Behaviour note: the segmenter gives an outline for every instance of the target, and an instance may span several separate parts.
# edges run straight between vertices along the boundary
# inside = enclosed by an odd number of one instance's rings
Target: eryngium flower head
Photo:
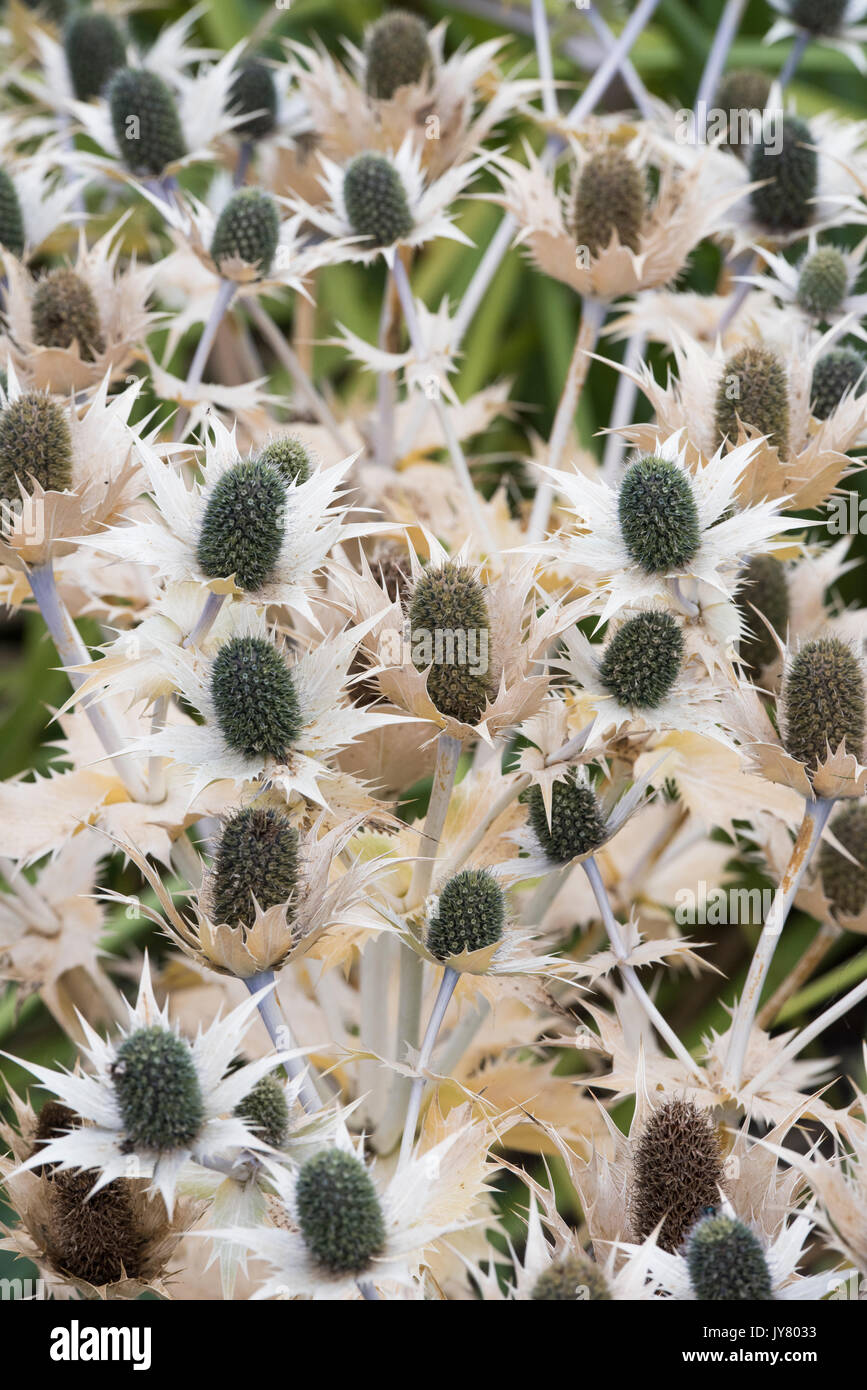
[[[590,853],[605,841],[606,835],[605,821],[594,790],[578,781],[574,769],[565,778],[555,781],[552,788],[551,819],[549,825],[541,788],[534,784],[526,794],[529,821],[545,853],[555,862],[566,863],[578,856]]]
[[[272,441],[258,454],[258,461],[275,469],[286,484],[303,484],[311,477],[313,466],[310,451],[300,438],[286,435]]]
[[[841,26],[846,12],[847,0],[789,0],[789,14],[792,22],[814,34],[832,34]]]
[[[51,1177],[46,1243],[53,1263],[62,1270],[97,1287],[139,1277],[143,1244],[128,1186],[124,1179],[113,1180],[91,1196],[95,1175],[90,1171],[61,1171]]]
[[[859,660],[849,646],[837,638],[819,638],[805,644],[792,659],[785,677],[782,697],[784,746],[789,755],[812,769],[827,759],[829,747],[833,754],[844,740],[847,752],[859,758],[863,750],[865,723],[865,697],[864,680]]]
[[[760,615],[764,617],[778,635],[785,638],[790,612],[789,589],[784,567],[773,555],[756,554],[750,557],[741,572],[741,582],[738,594],[739,607],[748,631],[739,644],[740,660],[751,675],[755,676],[775,659],[778,649],[773,636]]]
[[[662,1223],[658,1239],[659,1247],[672,1253],[677,1251],[690,1228],[706,1208],[717,1206],[724,1171],[720,1146],[714,1126],[707,1113],[698,1109],[692,1101],[674,1098],[655,1109],[635,1144],[631,1201],[632,1217],[638,1239],[644,1240]]]
[[[222,475],[211,493],[202,523],[197,550],[197,560],[202,573],[209,578],[224,578],[234,574],[239,587],[247,591],[255,591],[267,581],[279,556],[283,540],[286,503],[285,485],[279,473],[260,458],[254,461],[240,461]]]
[[[622,705],[648,709],[657,707],[670,692],[680,671],[684,652],[684,641],[679,625],[670,614],[652,611],[639,614],[625,623],[607,644],[599,669],[600,679]]]
[[[807,124],[795,116],[787,115],[782,120],[780,147],[759,143],[754,146],[749,161],[750,181],[770,180],[751,194],[752,207],[757,221],[772,232],[787,233],[804,227],[809,223],[812,212],[810,201],[816,194],[818,179],[818,157],[815,149],[806,148],[814,142]]]
[[[273,1147],[280,1148],[285,1142],[289,1120],[289,1111],[284,1089],[279,1080],[273,1073],[261,1079],[233,1112]]]
[[[119,1047],[111,1072],[116,1098],[130,1147],[164,1152],[184,1147],[193,1142],[205,1118],[204,1105],[198,1076],[189,1045],[174,1033],[160,1026],[140,1028],[128,1036]]]
[[[826,840],[822,841],[818,863],[823,892],[836,912],[845,917],[858,917],[867,903],[867,806],[864,802],[853,801],[834,816],[830,823],[830,831],[853,858],[848,859]]]
[[[186,148],[175,100],[167,84],[153,72],[145,69],[122,68],[113,75],[107,90],[107,96],[115,139],[122,158],[132,172],[160,176],[167,165],[184,158]]]
[[[250,188],[234,194],[223,209],[217,221],[211,246],[211,255],[218,268],[224,260],[238,259],[250,265],[258,265],[259,276],[265,276],[271,267],[279,240],[279,216],[274,199],[259,190]]]
[[[378,99],[391,99],[400,86],[419,82],[432,61],[425,24],[417,16],[401,10],[394,10],[384,16],[372,26],[367,35],[365,45],[366,71],[366,89],[369,95]]]
[[[690,1280],[696,1299],[707,1301],[769,1301],[772,1297],[771,1278],[764,1252],[757,1237],[745,1224],[733,1217],[722,1214],[708,1214],[700,1219],[692,1229],[687,1243],[686,1256]]]
[[[625,473],[619,493],[618,512],[622,537],[630,556],[647,574],[664,573],[682,568],[694,558],[700,547],[701,535],[698,509],[690,481],[684,472],[668,460],[652,456],[644,456],[632,463]]]
[[[31,309],[34,342],[42,346],[68,349],[75,340],[78,344],[83,359],[91,361],[105,347],[96,300],[90,287],[73,269],[61,268],[49,272],[39,283],[34,294]]]
[[[238,636],[222,645],[213,663],[211,679],[211,690],[220,730],[230,748],[248,758],[269,756],[283,762],[300,734],[302,722],[298,699],[291,673],[279,651],[265,638]]]
[[[0,245],[19,258],[24,254],[25,236],[22,209],[13,181],[5,170],[0,170]]]
[[[444,886],[438,900],[436,912],[428,927],[427,946],[431,954],[440,960],[492,946],[501,938],[506,916],[503,892],[494,875],[487,869],[466,869],[452,877]]]
[[[814,365],[811,392],[811,409],[814,416],[821,420],[827,419],[838,406],[846,393],[854,389],[867,370],[867,361],[855,350],[848,348],[836,348],[823,355]]]
[[[747,113],[753,111],[764,112],[770,95],[771,81],[767,74],[757,69],[734,69],[722,78],[714,102],[715,108],[727,113],[726,137],[722,143],[731,146],[741,152],[747,148],[748,134]]]
[[[385,1241],[385,1224],[376,1189],[362,1162],[353,1155],[334,1148],[320,1153],[307,1161],[301,1169],[296,1186],[296,1207],[301,1234],[313,1257],[333,1275],[360,1273],[383,1248]]]
[[[801,266],[796,295],[797,303],[806,313],[823,320],[840,308],[847,291],[849,278],[846,259],[835,246],[825,245],[820,247],[805,259]]]
[[[20,396],[0,412],[0,496],[9,499],[18,498],[17,477],[26,488],[32,476],[46,491],[64,491],[70,487],[72,475],[72,441],[68,419],[62,407],[45,394],[32,392]]]
[[[428,695],[441,713],[469,724],[475,723],[484,709],[490,688],[489,662],[486,672],[480,672],[478,657],[487,653],[490,643],[489,615],[483,588],[467,566],[451,561],[439,568],[429,567],[420,576],[415,586],[409,613],[411,641],[415,644],[423,634],[433,643],[434,656],[427,680]],[[449,633],[454,640],[451,650],[443,645],[443,659],[437,660],[436,635]],[[424,670],[428,662],[420,656],[415,659],[416,670]]]
[[[230,90],[228,108],[233,114],[244,114],[247,118],[234,127],[235,132],[250,141],[265,139],[275,129],[278,103],[273,71],[259,59],[249,59],[239,66]]]
[[[298,834],[285,815],[275,809],[250,806],[238,811],[225,824],[215,858],[210,889],[210,915],[215,923],[250,927],[255,919],[253,897],[263,911],[287,901],[295,891],[298,881]]]
[[[785,452],[788,446],[789,416],[787,381],[785,369],[777,354],[768,348],[748,346],[739,351],[725,363],[717,396],[716,413],[716,434],[720,444],[727,438],[733,445],[738,439],[738,419],[757,430],[780,452]]]
[[[115,21],[108,14],[83,12],[73,16],[65,29],[64,44],[67,65],[75,96],[83,102],[99,96],[115,71],[125,65],[126,51],[124,39]]]
[[[356,235],[368,237],[376,247],[385,247],[392,245],[410,232],[413,222],[406,192],[396,168],[386,157],[374,153],[365,153],[354,157],[345,171],[343,193],[346,212],[351,226]]]
[[[577,1253],[570,1253],[562,1256],[553,1262],[537,1280],[531,1294],[531,1299],[538,1301],[611,1301],[612,1296],[602,1271],[590,1257]]]
[[[586,247],[592,257],[607,249],[616,230],[621,245],[638,252],[640,233],[646,211],[646,193],[644,175],[624,152],[612,144],[591,155],[581,170],[574,196],[572,215],[572,229],[578,247]]]

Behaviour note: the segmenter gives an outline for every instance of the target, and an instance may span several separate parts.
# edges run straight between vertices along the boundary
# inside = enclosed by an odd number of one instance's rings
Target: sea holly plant
[[[700,5],[686,39],[657,0],[622,7],[487,4],[483,22],[459,5],[201,6],[161,19],[131,0],[108,9],[14,4],[0,38],[7,80],[0,85],[0,599],[9,618],[0,666],[0,1176],[2,1288],[30,1268],[56,1300],[762,1302],[835,1298],[867,1276],[864,1009],[867,1002],[867,636],[860,495],[867,437],[866,122],[856,86],[838,103],[828,62],[863,64],[864,4],[726,0],[712,30]]]

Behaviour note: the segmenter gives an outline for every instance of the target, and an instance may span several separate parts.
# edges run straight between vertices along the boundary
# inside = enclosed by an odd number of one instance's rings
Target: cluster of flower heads
[[[810,977],[867,931],[867,619],[839,598],[850,542],[826,543],[867,444],[867,295],[861,291],[867,210],[867,122],[800,113],[782,75],[726,70],[685,142],[681,118],[626,71],[640,110],[597,115],[583,97],[568,111],[537,24],[538,80],[517,39],[459,43],[455,29],[391,7],[337,55],[281,15],[225,54],[200,44],[198,8],[142,45],[123,6],[13,3],[0,30],[0,583],[6,608],[41,614],[71,688],[52,721],[49,761],[0,785],[0,979],[13,1007],[37,994],[76,1062],[54,1067],[8,1044],[38,1089],[7,1096],[0,1178],[12,1214],[0,1247],[35,1263],[54,1296],[199,1298],[764,1301],[826,1298],[866,1267],[867,1120],[862,1057],[828,1055],[823,1042],[839,1018],[863,1018],[864,979],[802,1001]],[[557,280],[574,319],[575,346],[548,439],[523,428],[510,383],[495,379],[464,400],[456,386],[465,337],[499,261],[514,244],[528,278]],[[772,0],[767,43],[832,44],[863,70],[864,4]],[[470,248],[468,194],[504,211],[464,296],[431,310],[412,287],[442,238]],[[683,917],[683,896],[734,898],[747,871],[777,890],[752,919]],[[610,420],[588,447],[575,430],[579,394],[612,368],[621,374]],[[382,301],[376,343],[347,326],[337,285],[346,274]],[[496,430],[507,421],[524,442],[517,485],[478,486],[499,462]],[[715,294],[678,288],[699,245],[715,246],[723,268]],[[322,329],[347,370],[323,380],[309,340]],[[601,335],[631,338],[622,364],[596,351]],[[540,1181],[539,1155],[559,1157],[562,1183]],[[642,357],[648,339],[667,354],[664,376]],[[628,1134],[613,1119],[625,1099],[635,1100]]]

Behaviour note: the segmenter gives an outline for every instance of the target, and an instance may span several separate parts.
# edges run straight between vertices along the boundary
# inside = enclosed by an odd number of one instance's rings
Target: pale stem
[[[201,614],[192,632],[184,638],[181,644],[182,648],[194,647],[207,635],[225,599],[225,595],[209,591]],[[166,774],[167,760],[161,755],[154,754],[150,757],[148,765],[148,803],[158,804],[166,798]],[[165,726],[169,704],[169,695],[161,695],[155,702],[151,720],[151,736],[160,732]]]
[[[416,1068],[421,1074],[428,1068],[439,1031],[459,978],[458,972],[447,966],[444,971],[438,992],[425,1033]],[[426,1080],[423,1074],[413,1079],[404,1127],[398,1164],[399,1169],[407,1163],[412,1151]]]
[[[296,1046],[291,1030],[283,1014],[273,988],[258,1001],[257,1007],[273,1044],[278,1051],[290,1050]],[[284,1069],[291,1079],[302,1077],[299,1094],[303,1107],[308,1113],[315,1112],[319,1107],[319,1099],[308,1075],[308,1068],[300,1058],[291,1058],[284,1063]],[[275,982],[274,970],[266,970],[243,981],[252,996],[265,986]]]
[[[382,933],[367,943],[361,956],[360,968],[361,1018],[361,1037],[364,1048],[381,1056],[385,1055],[388,1038],[388,1024],[389,980],[393,956],[394,938],[387,933]],[[364,1098],[364,1109],[368,1128],[372,1128],[379,1119],[387,1083],[387,1074],[382,1064],[375,1060],[364,1060],[360,1063],[359,1078],[359,1091]]]
[[[549,440],[547,464],[552,469],[558,468],[569,438],[582,388],[587,376],[591,359],[589,355],[595,347],[607,310],[607,304],[588,295],[583,302],[582,317],[566,379]],[[540,482],[534,500],[528,527],[527,537],[529,544],[536,544],[542,539],[546,531],[554,494],[553,484],[546,478]]]
[[[209,591],[201,613],[192,631],[181,643],[182,648],[192,648],[197,646],[208,634],[225,601],[226,595]]]
[[[266,311],[254,298],[247,306],[250,319],[265,339],[294,382],[296,388],[312,412],[331,435],[345,456],[354,451],[342,433],[337,421],[326,401],[316,389],[296,354]]]
[[[453,789],[462,745],[459,739],[445,733],[440,733],[437,746],[437,759],[425,824],[420,834],[417,854],[406,906],[411,910],[421,905],[429,892],[434,866]]]
[[[364,1301],[382,1301],[375,1287],[373,1280],[369,1278],[359,1278],[355,1281]]]
[[[235,282],[221,278],[219,287],[203,330],[196,348],[186,380],[186,389],[192,391],[201,384],[205,368],[219,328],[237,289]],[[177,437],[182,437],[189,417],[189,410],[185,407],[179,414],[176,426]]]
[[[540,925],[544,917],[566,880],[570,865],[561,865],[547,873],[531,896],[529,902],[522,915],[524,925]]]
[[[455,338],[454,343],[455,349],[459,346],[499,267],[510,246],[518,224],[512,213],[507,213],[503,218],[482,257],[462,298],[453,322]]]
[[[713,42],[700,80],[695,109],[700,114],[702,109],[710,106],[714,100],[729,51],[736,36],[747,0],[727,0],[721,19],[716,28]]]
[[[568,119],[570,126],[578,126],[589,116],[609,85],[613,77],[657,7],[659,0],[640,0],[631,16],[594,74],[578,101],[569,113]]]
[[[754,265],[755,255],[751,250],[746,250],[731,263],[730,272],[732,277],[738,277],[738,281],[718,322],[715,332],[715,336],[722,338],[736,316],[753,286],[741,277],[749,275]]]
[[[376,431],[376,456],[378,464],[385,468],[394,468],[394,417],[396,397],[396,377],[392,370],[386,369],[378,373],[378,419]],[[392,301],[389,278],[385,285],[379,325],[378,345],[381,350],[387,350],[392,326]]]
[[[633,423],[635,404],[638,392],[638,384],[632,377],[623,372],[619,373],[609,428],[613,431]],[[602,476],[609,484],[613,484],[619,472],[624,454],[628,446],[625,438],[620,433],[609,433],[606,438],[602,466]],[[636,372],[646,349],[646,334],[637,331],[629,340],[624,357],[623,366],[630,372]]]
[[[653,119],[655,114],[650,97],[634,66],[628,57],[624,56],[619,65],[620,72],[637,108],[646,119]],[[595,6],[592,2],[587,12],[591,25],[606,51],[610,52],[617,39]]]
[[[839,940],[843,930],[831,920],[821,924],[807,950],[801,955],[791,972],[758,1013],[757,1023],[760,1028],[767,1030],[771,1027],[786,1003],[812,976],[835,942]]]
[[[233,178],[233,186],[238,189],[244,184],[253,154],[253,142],[245,138],[241,143],[237,162]]]
[[[439,1072],[443,1075],[451,1075],[464,1056],[471,1043],[491,1012],[491,1006],[487,999],[481,996],[475,1007],[467,1012],[454,1027],[443,1047],[438,1066]]]
[[[785,89],[796,73],[802,58],[811,40],[811,35],[805,30],[801,30],[794,42],[778,79],[781,90]]]
[[[742,994],[735,1009],[724,1071],[723,1083],[731,1094],[735,1094],[740,1084],[750,1034],[757,1012],[763,987],[781,934],[802,879],[820,839],[834,805],[834,799],[820,798],[806,801],[802,822],[793,846],[791,856],[775,894],[750,966]]]
[[[542,97],[544,113],[549,118],[556,118],[558,111],[555,90],[550,35],[545,0],[531,0],[531,6],[534,40],[536,49],[540,80],[542,84]]]
[[[21,866],[4,857],[0,859],[0,873],[6,879],[10,893],[14,894],[26,910],[31,926],[50,935],[56,934],[60,927],[60,918],[45,897],[27,878]],[[10,910],[15,910],[14,904],[6,903]]]
[[[755,1094],[761,1086],[778,1074],[781,1067],[796,1056],[830,1026],[845,1015],[867,997],[867,978],[851,990],[794,1036],[778,1054],[749,1082],[744,1091],[744,1097]]]
[[[598,906],[623,978],[647,1017],[668,1044],[672,1051],[693,1076],[702,1077],[701,1070],[648,995],[633,966],[624,963],[628,955],[619,924],[612,911],[598,865],[591,854],[582,864]]]

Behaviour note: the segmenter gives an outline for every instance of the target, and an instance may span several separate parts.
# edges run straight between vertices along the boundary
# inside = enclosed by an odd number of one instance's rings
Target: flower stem
[[[233,186],[238,189],[244,184],[253,154],[253,142],[245,139],[240,143],[238,158],[233,177]]]
[[[609,85],[615,73],[620,67],[632,46],[652,16],[660,0],[639,0],[628,21],[599,66],[578,101],[569,113],[568,119],[571,126],[578,126],[589,116]]]
[[[257,1001],[257,1007],[273,1044],[279,1050],[288,1050],[295,1046],[291,1030],[283,1014],[273,989]],[[308,1068],[298,1057],[284,1062],[285,1073],[292,1079],[301,1078],[299,1097],[304,1108],[309,1114],[320,1108],[318,1096],[308,1076]],[[243,980],[251,995],[255,994],[265,986],[275,982],[274,970],[266,970]]]
[[[558,112],[554,81],[550,35],[545,0],[531,0],[531,9],[534,38],[540,78],[542,85],[542,98],[545,115],[550,119],[556,118]]]
[[[773,1078],[784,1064],[796,1056],[825,1030],[855,1007],[867,997],[867,980],[863,980],[794,1036],[785,1046],[747,1085],[744,1092],[744,1097],[754,1095],[762,1085]]]
[[[631,61],[624,55],[619,62],[619,70],[624,82],[635,102],[636,107],[645,119],[653,119],[655,114],[649,94]],[[587,12],[590,24],[608,54],[615,45],[617,40],[603,17],[599,12],[595,4],[591,3]]]
[[[798,35],[791,49],[778,79],[781,90],[785,89],[796,73],[802,58],[811,40],[811,35],[805,30],[801,30]]]
[[[715,96],[728,54],[736,35],[747,0],[728,0],[716,29],[712,45],[700,80],[695,108],[697,112],[710,105]]]
[[[417,1065],[418,1073],[423,1073],[429,1065],[438,1034],[459,978],[458,973],[450,967],[446,966],[424,1037]],[[426,1081],[424,1075],[420,1074],[413,1079],[404,1126],[398,1167],[405,1165],[412,1151]]]
[[[799,959],[790,973],[759,1012],[757,1018],[758,1027],[768,1030],[774,1023],[785,1004],[810,978],[835,943],[842,935],[842,930],[834,921],[828,921],[821,924],[810,945]]]
[[[237,289],[235,282],[222,278],[208,318],[198,342],[186,380],[186,389],[191,392],[201,384],[205,368],[218,331]],[[184,408],[179,414],[176,426],[176,431],[179,438],[183,436],[190,413],[189,409]]]
[[[251,300],[247,306],[250,319],[287,371],[312,412],[331,435],[345,456],[354,451],[342,433],[337,421],[325,400],[316,389],[296,354],[267,312],[256,300]]]
[[[623,361],[624,371],[618,374],[618,379],[603,456],[602,477],[612,486],[618,474],[628,443],[621,434],[614,432],[631,423],[634,417],[634,409],[639,386],[633,376],[626,373],[636,373],[646,348],[646,334],[640,330],[629,339]]]

